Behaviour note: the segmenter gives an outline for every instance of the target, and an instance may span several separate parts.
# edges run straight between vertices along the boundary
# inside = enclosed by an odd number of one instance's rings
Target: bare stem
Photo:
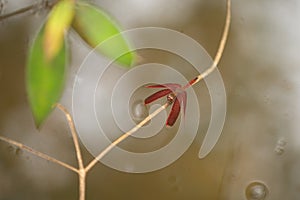
[[[64,113],[68,122],[69,126],[72,136],[76,152],[77,158],[79,169],[83,169],[84,168],[83,163],[82,155],[81,154],[80,145],[79,145],[77,133],[75,128],[74,123],[70,114],[66,108],[60,104],[55,105]]]
[[[78,173],[78,170],[72,166],[56,159],[38,151],[33,149],[32,148],[27,146],[23,144],[7,138],[2,136],[0,136],[0,140],[4,141],[5,142],[15,146],[23,150],[27,151],[32,154],[37,156],[48,161],[52,162],[64,167],[77,173]]]
[[[40,9],[41,7],[40,8],[41,3],[36,3],[34,4],[33,4],[29,6],[22,8],[13,12],[0,16],[0,21],[1,21],[8,18],[22,14],[30,11]],[[50,3],[49,0],[47,1],[45,1],[44,6],[41,8],[50,8],[54,6],[57,1],[57,0],[54,1]]]
[[[79,177],[78,175],[79,179],[79,200],[85,200],[86,188],[86,171],[83,169],[79,171]]]
[[[75,126],[71,115],[65,107],[60,104],[55,105],[64,113],[68,122],[70,130],[72,135],[73,141],[75,147],[77,158],[79,169],[79,198],[80,200],[84,200],[85,198],[85,190],[86,182],[85,184],[86,178],[86,172],[83,163],[83,161],[80,146],[78,140],[78,138]]]
[[[162,111],[166,109],[169,105],[169,103],[166,103],[160,107],[152,113],[149,115],[142,121],[134,127],[129,131],[125,133],[112,143],[107,147],[95,158],[91,161],[85,169],[86,173],[87,172],[101,159],[116,146],[121,142],[141,128],[144,125],[152,119]]]
[[[212,73],[219,63],[220,60],[223,54],[223,53],[226,43],[228,36],[230,26],[231,18],[231,1],[229,0],[227,0],[227,7],[226,16],[225,25],[219,46],[213,62],[211,66],[202,73],[200,74],[195,78],[190,81],[184,88],[190,87],[191,86],[197,83],[201,80],[208,76],[211,73],[211,71]]]

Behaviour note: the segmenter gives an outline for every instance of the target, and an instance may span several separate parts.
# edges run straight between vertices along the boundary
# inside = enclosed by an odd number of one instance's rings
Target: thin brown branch
[[[0,16],[0,21],[4,20],[11,17],[15,16],[31,11],[41,9],[40,5],[42,4],[39,2],[34,4],[33,4],[29,6],[25,7],[10,13],[3,15]],[[51,1],[53,2],[45,1],[44,6],[41,8],[50,8],[54,6],[57,1]]]
[[[186,87],[191,86],[195,84],[206,77],[212,72],[213,72],[219,63],[220,60],[223,54],[224,49],[226,45],[226,43],[228,36],[230,26],[231,18],[231,1],[229,0],[227,0],[227,9],[226,14],[225,25],[219,46],[213,62],[211,66],[206,70],[191,81],[190,82]]]
[[[68,122],[69,127],[72,135],[73,141],[75,147],[77,158],[79,169],[78,171],[79,175],[79,198],[80,200],[84,200],[85,198],[85,192],[86,182],[85,184],[86,178],[86,172],[83,163],[82,155],[79,143],[76,129],[71,115],[65,107],[60,104],[56,104],[57,108],[61,110],[65,115]]]
[[[79,171],[79,200],[85,200],[86,188],[86,174],[87,174],[85,170],[86,169],[83,169]]]
[[[144,125],[152,119],[162,111],[166,109],[169,105],[169,103],[166,103],[160,107],[152,113],[149,115],[142,121],[134,127],[129,131],[125,133],[112,143],[107,147],[95,158],[91,161],[85,169],[86,173],[87,172],[101,159],[116,146],[121,142],[141,128]]]
[[[76,152],[78,164],[79,165],[79,169],[83,169],[84,168],[83,164],[83,160],[82,157],[79,143],[77,134],[73,120],[70,114],[66,108],[60,104],[55,105],[64,113],[68,122],[69,126],[72,136]]]
[[[78,170],[72,166],[56,159],[38,151],[21,143],[15,141],[5,137],[1,136],[0,135],[0,140],[4,141],[5,142],[15,146],[23,150],[27,151],[32,154],[37,156],[48,161],[52,162],[64,167],[77,173],[78,173]]]

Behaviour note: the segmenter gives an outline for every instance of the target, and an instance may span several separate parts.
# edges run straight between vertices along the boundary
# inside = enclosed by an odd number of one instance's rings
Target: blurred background
[[[300,142],[299,129],[300,109],[299,105],[300,91],[299,71],[300,29],[299,25],[300,13],[300,2],[296,0],[283,1],[275,0],[232,0],[232,24],[227,45],[219,67],[227,91],[227,116],[221,138],[211,153],[203,159],[198,159],[198,153],[210,120],[210,102],[205,83],[198,84],[194,89],[199,92],[200,98],[201,119],[197,138],[185,154],[170,166],[154,172],[142,174],[131,174],[117,171],[99,163],[87,176],[87,199],[143,199],[147,200],[158,199],[261,200],[278,200],[285,199],[296,200],[300,198]],[[0,16],[28,6],[35,5],[29,11],[0,21],[0,86],[1,90],[0,101],[0,135],[16,140],[75,166],[76,162],[72,140],[65,118],[59,111],[55,110],[40,131],[36,130],[27,100],[25,88],[25,68],[28,49],[38,29],[45,19],[49,10],[46,1],[23,0],[0,0]],[[137,27],[156,26],[177,30],[195,39],[214,57],[223,30],[225,15],[225,0],[177,0],[153,1],[127,0],[119,1],[95,0],[90,2],[102,8],[115,18],[122,26],[124,30]],[[54,199],[78,199],[78,180],[74,173],[0,141],[0,200],[37,199],[47,200]],[[70,48],[72,52],[66,88],[61,101],[65,105],[70,109],[72,86],[76,72],[90,49],[72,30],[69,35]],[[153,50],[145,50],[137,53],[143,58],[143,62],[154,62],[181,66],[185,62],[167,53]],[[93,158],[82,146],[86,163]]]

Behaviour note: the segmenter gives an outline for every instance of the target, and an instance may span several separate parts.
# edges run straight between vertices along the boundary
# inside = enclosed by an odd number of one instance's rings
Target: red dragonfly
[[[170,113],[167,118],[166,125],[170,127],[174,125],[179,115],[182,106],[184,115],[185,113],[187,97],[187,94],[185,90],[187,86],[182,87],[181,85],[173,83],[168,83],[166,84],[160,84],[145,86],[148,88],[165,88],[153,94],[146,98],[144,102],[146,105],[151,103],[156,100],[165,96],[167,96],[167,101],[170,105],[173,104]]]

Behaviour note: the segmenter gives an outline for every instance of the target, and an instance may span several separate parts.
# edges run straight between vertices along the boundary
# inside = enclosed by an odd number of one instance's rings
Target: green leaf
[[[45,26],[44,49],[46,54],[46,58],[50,61],[58,52],[62,45],[65,31],[68,30],[72,22],[74,16],[75,2],[72,0],[60,0],[54,7],[50,13],[47,21],[45,25]]]
[[[105,41],[104,45],[100,45],[97,49],[103,54],[111,59],[115,60],[121,65],[129,67],[133,64],[134,56],[133,52],[130,52],[130,48],[127,42],[123,36],[118,34],[121,32],[118,26],[109,16],[99,9],[91,5],[87,4],[78,3],[76,6],[75,17],[72,26],[85,41],[88,44],[93,48]],[[113,38],[112,40],[107,40],[107,39],[117,35],[119,36]]]
[[[51,112],[55,103],[58,101],[61,95],[63,88],[65,76],[65,68],[67,60],[67,55],[65,41],[56,55],[50,60],[52,61],[47,60],[45,52],[43,47],[44,35],[44,26],[38,34],[34,41],[32,46],[30,50],[29,57],[26,68],[26,83],[29,102],[32,110],[35,121],[37,127],[39,127]]]

